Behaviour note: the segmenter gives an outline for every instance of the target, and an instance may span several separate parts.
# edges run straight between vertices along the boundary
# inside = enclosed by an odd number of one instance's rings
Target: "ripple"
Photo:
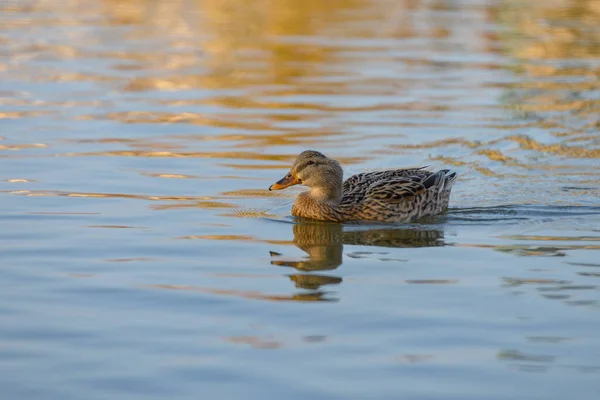
[[[261,293],[262,292],[225,289],[209,288],[198,287],[182,285],[158,284],[153,285],[146,285],[145,287],[152,289],[187,291],[223,296],[230,296],[254,300],[258,300],[282,302],[303,302],[326,301],[334,301],[334,299],[330,299],[325,292],[301,293],[290,295],[272,295]]]
[[[192,175],[176,174],[156,173],[141,173],[146,176],[159,178],[170,179],[196,179],[199,177],[197,176]]]
[[[277,349],[282,347],[282,343],[278,341],[267,339],[262,339],[258,337],[252,336],[232,336],[223,339],[229,343],[238,344],[245,344],[257,349]]]
[[[12,183],[25,183],[38,182],[35,180],[31,180],[19,178],[15,178],[11,179],[8,179],[4,180],[5,182]]]
[[[498,354],[498,358],[505,360],[513,360],[544,363],[551,363],[555,361],[555,357],[547,355],[529,354],[521,352],[517,350],[511,350],[503,350]]]
[[[148,229],[148,227],[140,227],[121,225],[89,225],[88,228],[97,228],[116,229]]]
[[[206,196],[163,196],[141,195],[122,193],[96,193],[90,192],[86,193],[80,192],[50,191],[37,191],[24,190],[13,192],[14,194],[28,196],[47,196],[70,197],[81,197],[104,198],[114,198],[137,199],[156,201],[195,201],[210,200],[213,198]]]

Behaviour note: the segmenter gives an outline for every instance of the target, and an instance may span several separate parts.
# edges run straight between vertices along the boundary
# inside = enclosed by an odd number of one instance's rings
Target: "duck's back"
[[[424,170],[425,167],[413,169],[402,169],[371,172],[360,173],[352,176],[344,181],[342,189],[342,203],[349,202],[358,202],[362,201],[369,187],[373,184],[379,182],[387,182],[395,180],[398,178],[418,182],[430,176],[432,172]]]
[[[428,171],[423,168],[413,169],[403,169],[361,173],[350,177],[343,184],[341,205],[346,208],[349,213],[360,216],[360,219],[369,219],[389,222],[413,220],[422,216],[436,214],[447,208],[452,185],[457,175],[447,170],[435,172]]]

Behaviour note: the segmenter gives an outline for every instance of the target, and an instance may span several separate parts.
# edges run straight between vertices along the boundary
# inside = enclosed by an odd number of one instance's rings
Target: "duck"
[[[292,215],[300,218],[341,223],[359,221],[373,221],[387,223],[408,223],[424,217],[442,214],[448,207],[452,187],[457,177],[456,172],[444,169],[434,172],[428,171],[426,167],[358,173],[343,181],[343,169],[338,161],[314,150],[306,150],[298,155],[288,174],[269,187],[269,191],[280,190],[296,185],[308,186],[309,190],[300,193],[296,198],[292,207]]]

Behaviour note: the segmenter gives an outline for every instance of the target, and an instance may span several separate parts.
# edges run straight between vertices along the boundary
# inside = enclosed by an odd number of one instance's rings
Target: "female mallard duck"
[[[412,169],[401,169],[357,174],[352,176],[343,182],[343,171],[339,163],[316,151],[308,150],[301,153],[295,161],[290,172],[283,178],[269,187],[269,190],[279,190],[298,184],[308,186],[311,190],[298,194],[291,211],[294,216],[319,220],[337,222],[345,222],[363,220],[370,220],[382,222],[409,222],[425,216],[438,214],[447,208],[452,185],[456,178],[456,173],[444,170],[433,173],[422,168]]]

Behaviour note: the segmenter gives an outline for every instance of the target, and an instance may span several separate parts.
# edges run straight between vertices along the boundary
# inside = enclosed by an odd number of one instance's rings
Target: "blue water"
[[[178,399],[217,398],[594,399],[600,395],[600,232],[599,39],[598,10],[593,1],[536,2],[488,1],[409,2],[342,0],[327,2],[145,1],[4,2],[0,27],[0,381],[3,399]],[[300,223],[289,214],[297,189],[269,193],[268,186],[285,174],[297,154],[311,147],[341,161],[347,175],[375,169],[429,165],[457,170],[449,212],[411,225]]]

